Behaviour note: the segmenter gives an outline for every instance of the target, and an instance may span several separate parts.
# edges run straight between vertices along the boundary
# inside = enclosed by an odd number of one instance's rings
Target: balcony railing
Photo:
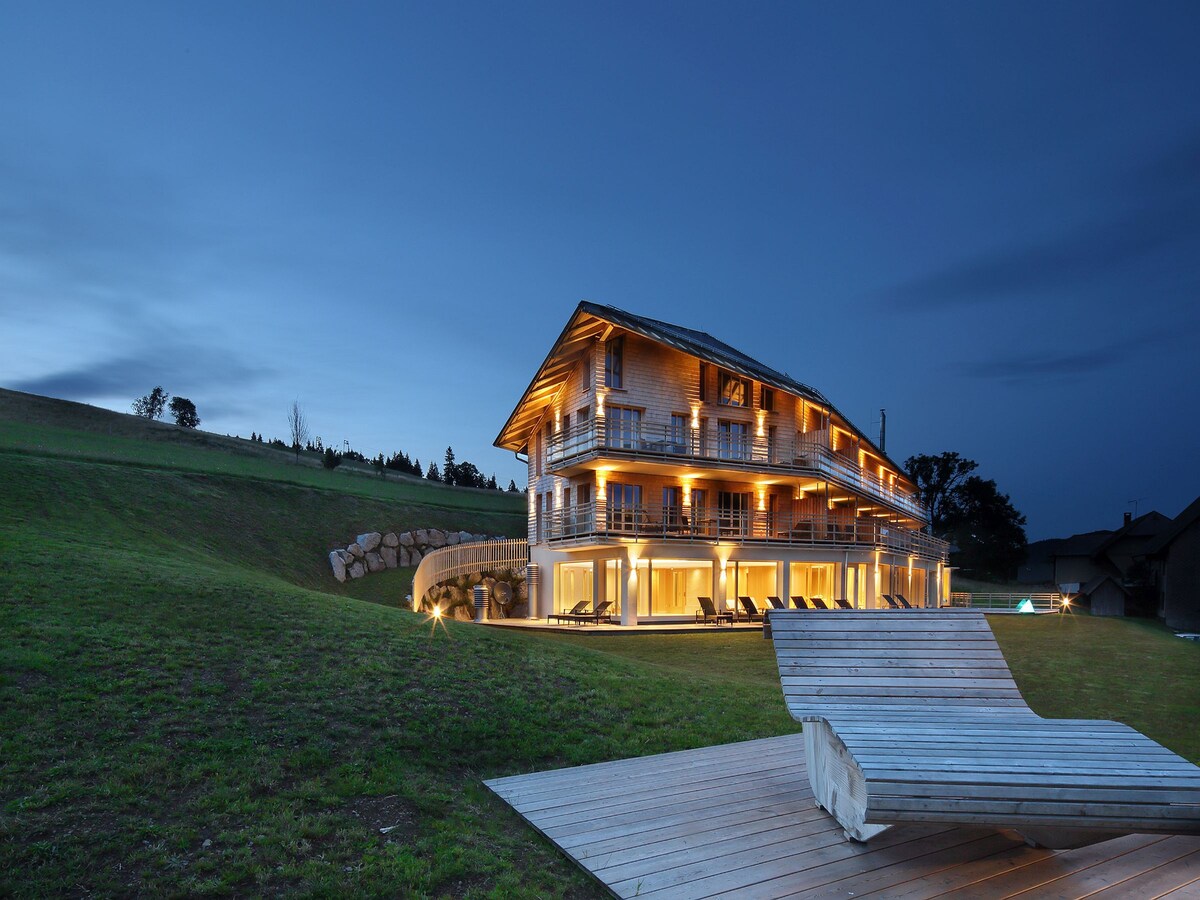
[[[830,449],[827,431],[814,432],[804,439],[775,439],[709,428],[706,434],[696,429],[613,419],[592,419],[564,430],[553,437],[548,448],[548,464],[551,469],[599,452],[641,459],[657,459],[678,461],[705,460],[747,468],[773,467],[823,477],[850,489],[885,502],[895,509],[925,521],[929,516],[916,497],[894,489],[877,475],[868,472],[851,460]]]
[[[623,539],[656,540],[676,542],[723,542],[743,544],[755,543],[881,550],[943,561],[947,559],[948,543],[927,534],[869,518],[844,520],[825,516],[801,516],[765,511],[747,511],[713,507],[696,508],[646,505],[610,506],[592,502],[553,511],[540,519],[540,540],[545,542]]]

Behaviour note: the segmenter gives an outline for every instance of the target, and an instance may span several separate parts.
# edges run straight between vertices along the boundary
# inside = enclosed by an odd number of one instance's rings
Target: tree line
[[[161,386],[156,386],[150,393],[134,400],[131,405],[134,414],[152,420],[159,420],[168,408],[177,426],[194,429],[198,427],[201,421],[194,403],[189,399],[178,396],[171,397]]]

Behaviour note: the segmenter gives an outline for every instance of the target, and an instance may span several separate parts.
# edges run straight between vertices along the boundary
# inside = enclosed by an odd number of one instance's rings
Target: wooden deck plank
[[[618,896],[697,897],[720,894],[764,900],[800,894],[806,897],[1008,897],[1027,890],[1043,892],[1029,896],[1079,897],[1119,883],[1123,889],[1102,896],[1155,896],[1176,890],[1180,900],[1200,885],[1200,838],[1132,835],[1077,850],[1053,851],[1029,848],[1009,834],[988,828],[916,824],[896,827],[863,845],[844,841],[838,824],[815,806],[803,763],[802,736],[789,736],[498,779],[486,783],[524,816],[522,797],[537,804],[525,819]],[[759,769],[722,778],[708,777],[732,759],[760,761]],[[580,818],[579,799],[586,791],[589,813]],[[633,785],[639,799],[628,804]]]

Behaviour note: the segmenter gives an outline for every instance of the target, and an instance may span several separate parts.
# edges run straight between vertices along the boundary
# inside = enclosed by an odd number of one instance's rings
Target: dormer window
[[[605,386],[609,388],[623,389],[623,354],[624,340],[623,336],[607,341],[605,345]]]
[[[775,411],[774,390],[763,385],[760,395],[760,408],[764,411],[771,412]]]
[[[728,372],[722,371],[719,373],[718,396],[718,402],[722,405],[738,407],[746,407],[750,405],[751,390],[749,380],[745,379]]]

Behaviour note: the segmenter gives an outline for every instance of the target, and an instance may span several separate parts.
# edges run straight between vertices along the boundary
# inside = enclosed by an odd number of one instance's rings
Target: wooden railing
[[[840,519],[826,516],[797,516],[766,511],[746,511],[712,507],[665,507],[660,505],[600,506],[593,502],[555,510],[540,520],[541,540],[549,542],[576,542],[627,538],[679,542],[725,542],[742,544],[755,543],[812,546],[832,546],[883,550],[930,559],[946,561],[948,549],[947,542],[921,532],[885,523],[873,518]]]
[[[577,424],[553,436],[549,444],[547,458],[551,471],[581,458],[600,454],[645,459],[678,460],[711,460],[723,465],[752,468],[770,467],[823,476],[845,487],[885,502],[897,510],[923,521],[928,520],[928,514],[916,496],[900,491],[828,446],[828,431],[816,432],[799,439],[758,437],[752,433],[730,433],[709,427],[707,434],[689,427],[676,427],[601,418]]]
[[[1047,592],[952,592],[950,596],[950,606],[984,610],[996,610],[1015,611],[1025,600],[1029,600],[1035,612],[1060,611],[1062,607],[1063,595],[1059,593]]]
[[[465,543],[434,550],[421,560],[413,577],[413,608],[419,611],[423,597],[431,588],[459,576],[479,572],[483,573],[506,569],[521,570],[529,563],[529,548],[527,539],[507,539]]]

